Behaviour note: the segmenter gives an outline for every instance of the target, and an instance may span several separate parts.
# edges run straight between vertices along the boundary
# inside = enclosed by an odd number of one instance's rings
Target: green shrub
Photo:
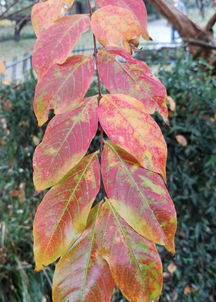
[[[215,197],[216,150],[215,85],[214,78],[210,76],[210,68],[204,61],[198,64],[193,62],[189,56],[178,52],[170,57],[166,51],[166,60],[162,52],[151,57],[146,58],[158,73],[168,90],[169,94],[175,99],[177,107],[175,112],[170,115],[170,128],[164,127],[164,132],[168,145],[169,152],[168,163],[168,186],[175,203],[178,215],[178,230],[176,238],[177,255],[173,257],[160,248],[162,255],[165,260],[164,291],[160,302],[199,302],[204,301],[211,302],[216,300],[214,288],[215,282],[216,260],[215,261],[216,239],[214,235],[216,227],[215,219],[216,213]],[[0,301],[5,302],[10,301],[15,302],[50,301],[50,282],[52,273],[50,268],[40,273],[33,273],[34,267],[32,249],[32,223],[35,210],[42,196],[35,194],[32,182],[32,175],[31,160],[34,148],[42,136],[43,129],[39,131],[31,107],[35,82],[33,80],[17,87],[0,87],[0,179],[0,216]],[[176,139],[176,135],[183,135],[187,141],[187,146],[180,145]],[[93,83],[88,95],[94,93],[96,88]],[[167,64],[167,58],[172,62]],[[170,272],[173,268],[174,272]]]

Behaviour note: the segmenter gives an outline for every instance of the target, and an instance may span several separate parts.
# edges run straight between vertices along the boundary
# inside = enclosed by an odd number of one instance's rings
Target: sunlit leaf
[[[64,254],[72,241],[75,241],[85,228],[90,210],[93,202],[100,188],[100,167],[96,152],[83,158],[77,166],[73,168],[63,180],[46,194],[38,208],[37,211],[34,222],[34,250],[36,266],[36,270],[40,270],[45,266],[51,263]]]
[[[174,238],[176,227],[176,215],[174,206],[162,178],[157,174],[142,168],[134,159],[134,158],[124,151],[111,143],[112,142],[107,141],[102,156],[102,173],[105,190],[113,205],[117,211],[135,230],[146,238],[158,244],[165,245],[168,250],[172,252],[175,252]]]
[[[37,190],[43,190],[55,184],[65,176],[67,172],[75,166],[81,159],[87,151],[91,141],[95,135],[98,127],[97,108],[97,96],[83,100],[85,101],[77,108],[66,113],[55,116],[48,125],[42,142],[38,145],[35,151],[33,160],[34,174],[34,183]]]
[[[165,180],[166,176],[166,169],[167,147],[161,131],[158,125],[150,115],[145,113],[145,108],[141,102],[131,97],[125,95],[117,94],[115,95],[104,95],[101,100],[98,112],[101,125],[108,136],[113,142],[124,149],[136,158],[144,168],[162,174]]]
[[[36,42],[33,53],[33,65],[34,69],[39,77],[40,77],[46,72],[49,67],[55,63],[59,63],[62,64],[66,60],[72,49],[81,36],[81,34],[87,31],[90,25],[90,18],[85,15],[73,15],[69,16],[65,16],[57,21],[40,35]]]
[[[133,12],[136,17],[140,23],[141,25],[142,30],[142,34],[143,38],[148,40],[149,38],[147,30],[147,11],[143,0],[96,0],[97,5],[101,7],[103,6],[112,5],[122,7],[127,9]]]
[[[117,213],[109,200],[107,200],[102,207],[98,219],[96,231],[98,240],[99,250],[109,265],[111,273],[117,287],[121,290],[123,294],[129,301],[138,302],[149,302],[155,299],[160,295],[162,286],[162,267],[160,259],[154,244],[142,237],[133,230]]]
[[[90,227],[59,262],[56,267],[53,284],[53,302],[64,302],[68,301],[75,302],[110,302],[114,285],[108,265],[106,261],[102,259],[101,255],[98,253],[97,244],[95,240],[95,220]]]
[[[104,46],[116,46],[116,47],[120,46],[124,48],[128,51],[130,51],[130,43],[136,43],[139,38],[141,34],[141,26],[132,12],[124,8],[112,5],[108,5],[101,8],[94,13],[91,19],[91,23],[93,31],[98,41]]]
[[[41,2],[37,3],[33,6],[31,14],[31,19],[33,27],[37,36],[39,36],[41,32],[48,28],[51,25],[57,20],[62,17],[63,17],[68,8],[70,8],[73,4],[73,0],[47,0],[49,1]]]
[[[168,117],[166,93],[166,89],[158,79],[154,77],[152,73],[148,67],[144,62],[137,60],[131,57],[132,56],[122,49],[118,48],[107,48],[99,51],[98,59],[98,63],[99,73],[102,80],[105,86],[110,93],[122,93],[136,98],[144,104],[146,112],[151,114],[157,111],[161,114],[165,121]]]
[[[55,114],[60,114],[70,110],[81,102],[85,94],[89,87],[94,71],[94,64],[92,56],[88,55],[74,55],[76,56],[69,57],[64,64],[58,65],[59,64],[52,65],[39,81],[36,87],[35,94],[34,105],[34,109],[36,116],[38,120],[39,126],[43,125],[47,121],[49,110],[54,108]]]
[[[2,74],[6,74],[4,73],[6,72],[4,63],[1,59],[0,61],[0,75]]]

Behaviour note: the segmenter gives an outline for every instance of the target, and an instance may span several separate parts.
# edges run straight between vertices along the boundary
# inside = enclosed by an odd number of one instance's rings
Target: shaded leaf
[[[102,155],[102,174],[106,193],[111,203],[121,217],[125,219],[129,225],[135,229],[140,234],[149,240],[165,246],[169,251],[174,252],[175,250],[174,237],[176,229],[176,215],[174,206],[162,178],[157,174],[144,169],[127,153],[107,140]]]
[[[143,38],[148,40],[149,38],[149,36],[147,30],[147,11],[144,3],[143,0],[96,0],[97,5],[101,7],[103,6],[112,5],[122,7],[127,9],[133,12],[140,24],[141,25],[142,33]]]
[[[166,168],[167,149],[166,144],[160,129],[156,122],[155,122],[151,116],[145,113],[145,108],[141,102],[131,97],[125,95],[117,94],[115,95],[104,95],[102,99],[98,110],[99,118],[101,124],[108,137],[116,144],[118,145],[134,156],[144,168],[162,174],[165,180],[166,174],[165,166]]]
[[[77,239],[86,227],[87,220],[92,204],[100,188],[100,167],[96,152],[83,158],[77,166],[73,168],[63,180],[46,194],[38,208],[37,211],[34,222],[34,251],[36,266],[36,270],[41,270],[45,266],[51,263],[61,256],[65,253],[70,243]]]
[[[37,36],[39,36],[41,32],[48,28],[48,27],[54,23],[54,21],[55,21],[64,16],[66,10],[72,6],[73,4],[73,0],[48,0],[48,1],[36,3],[33,7],[32,9],[31,16],[32,25]]]
[[[99,215],[96,231],[97,231],[97,242],[100,243],[99,248],[104,258],[108,263],[111,271],[112,276],[117,287],[121,290],[123,294],[129,301],[138,302],[149,302],[156,298],[160,295],[162,287],[162,267],[160,259],[154,244],[142,237],[133,230],[117,213],[108,199],[103,205]]]
[[[154,77],[151,71],[145,63],[141,61],[132,58],[131,55],[122,49],[118,48],[107,48],[99,51],[98,58],[98,67],[100,76],[105,86],[110,93],[122,93],[134,97],[139,100],[144,104],[146,112],[151,114],[157,111],[161,114],[165,121],[167,120],[168,116],[166,93],[166,89],[158,79]]]
[[[110,302],[114,285],[108,265],[102,258],[97,249],[97,244],[95,240],[95,219],[92,224],[75,244],[57,264],[54,276],[53,287],[53,302],[64,302],[68,301],[75,302]]]
[[[35,151],[33,160],[34,174],[34,183],[37,190],[43,190],[54,185],[65,176],[67,172],[75,166],[81,159],[87,151],[91,141],[96,133],[98,125],[97,108],[97,96],[85,99],[83,103],[77,108],[66,113],[55,116],[48,125],[42,142],[38,145]]]
[[[98,41],[104,46],[116,46],[116,47],[120,46],[124,48],[128,51],[130,51],[130,43],[137,43],[138,40],[141,34],[141,26],[132,12],[124,8],[112,5],[108,5],[101,8],[97,10],[93,14],[91,20],[92,29]]]
[[[65,16],[57,21],[40,35],[35,44],[33,55],[33,65],[34,69],[39,77],[40,77],[46,72],[49,67],[55,63],[64,63],[71,51],[74,46],[79,39],[82,33],[86,32],[90,26],[90,18],[85,15],[73,15],[69,16]]]
[[[74,55],[76,56],[69,57],[64,64],[60,65],[56,64],[52,65],[40,80],[36,86],[34,102],[34,109],[36,116],[38,120],[39,126],[43,125],[47,121],[49,110],[54,108],[55,114],[60,114],[70,110],[80,104],[85,94],[89,87],[94,71],[94,64],[92,56],[86,55]]]

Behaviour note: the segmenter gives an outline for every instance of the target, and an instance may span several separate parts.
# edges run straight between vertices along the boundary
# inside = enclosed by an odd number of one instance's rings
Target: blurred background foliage
[[[190,56],[182,51],[174,54],[165,50],[155,54],[147,54],[141,51],[138,55],[139,59],[145,59],[167,87],[168,93],[176,101],[176,110],[170,112],[170,127],[165,127],[159,117],[156,116],[168,143],[169,155],[167,168],[168,172],[168,188],[177,208],[178,218],[178,229],[176,239],[177,252],[175,258],[159,247],[164,263],[164,290],[160,302],[199,302],[203,301],[212,302],[216,301],[215,277],[216,265],[215,253],[216,249],[216,223],[215,219],[216,213],[216,121],[215,78],[211,76],[211,67],[203,61],[193,62]],[[26,83],[15,86],[1,86],[0,91],[0,202],[0,302],[26,302],[51,301],[50,297],[52,274],[52,267],[46,268],[42,273],[34,273],[34,267],[32,249],[32,224],[35,211],[42,196],[35,193],[32,183],[32,174],[31,161],[34,148],[41,140],[44,129],[38,129],[36,121],[32,111],[32,104],[35,82],[33,77]],[[96,94],[96,88],[94,82],[87,95]],[[116,301],[125,301],[121,294],[116,293]]]

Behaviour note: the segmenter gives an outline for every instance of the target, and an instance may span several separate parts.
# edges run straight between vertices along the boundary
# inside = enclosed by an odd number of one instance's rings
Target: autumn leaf
[[[106,193],[112,205],[116,210],[120,216],[124,218],[130,226],[147,239],[154,242],[165,246],[170,251],[174,253],[175,251],[174,237],[176,229],[176,215],[174,206],[162,178],[157,174],[142,168],[133,157],[107,140],[102,155],[102,174]]]
[[[42,142],[36,148],[33,159],[34,175],[34,183],[37,190],[43,190],[54,185],[64,177],[81,159],[87,151],[91,141],[95,135],[98,127],[97,106],[97,96],[85,99],[83,103],[77,108],[66,113],[55,116],[48,125]]]
[[[60,64],[64,63],[74,46],[81,36],[81,34],[87,31],[90,26],[90,18],[86,15],[72,15],[70,16],[65,16],[58,20],[51,26],[40,35],[35,44],[33,55],[33,66],[36,73],[40,77],[46,72],[49,67],[55,63],[59,63]]]
[[[1,59],[0,62],[0,75],[3,74],[5,74],[6,71],[4,63]]]
[[[126,94],[130,96],[134,97],[139,100],[144,104],[146,113],[152,114],[156,111],[159,112],[166,122],[168,118],[167,99],[166,89],[158,79],[154,77],[151,71],[145,63],[141,61],[135,59],[130,56],[125,50],[118,48],[106,48],[99,51],[98,58],[98,68],[100,77],[105,86],[110,93],[119,93]]]
[[[102,127],[110,139],[116,144],[124,149],[135,157],[143,167],[154,172],[160,173],[166,179],[166,168],[167,149],[165,141],[159,127],[150,115],[145,113],[145,109],[142,103],[134,98],[125,95],[117,94],[115,95],[104,95],[100,102],[100,105],[98,111],[99,119]]]
[[[96,4],[101,7],[109,5],[112,5],[128,9],[129,10],[133,13],[139,22],[141,26],[142,31],[142,35],[144,39],[149,40],[149,37],[147,29],[147,11],[144,3],[143,0],[96,0]]]
[[[34,253],[36,265],[36,271],[41,270],[45,266],[51,263],[64,254],[71,243],[77,239],[85,229],[89,213],[93,202],[100,188],[100,167],[96,152],[83,158],[78,165],[74,167],[60,183],[54,187],[46,194],[38,208],[37,211],[34,222],[34,228],[33,232],[34,236]]]
[[[54,109],[55,114],[60,114],[66,112],[79,105],[83,99],[84,96],[89,87],[94,71],[94,64],[92,56],[88,55],[74,55],[76,56],[69,57],[64,64],[59,65],[57,64],[52,65],[44,75],[39,81],[36,87],[35,93],[34,104],[34,108],[35,114],[38,120],[39,126],[43,125],[47,121],[48,115],[50,109]]]
[[[98,41],[104,46],[112,46],[116,47],[120,46],[130,52],[131,47],[130,46],[130,41],[133,45],[134,41],[138,41],[141,34],[141,27],[139,23],[133,13],[127,9],[117,6],[109,5],[103,7],[99,9],[92,15],[91,22],[92,29]]]
[[[109,200],[106,200],[100,211],[97,223],[96,231],[97,241],[99,246],[99,250],[109,266],[113,278],[117,287],[121,290],[123,294],[129,301],[138,302],[148,302],[154,300],[160,295],[162,287],[162,267],[160,259],[154,244],[138,234],[119,216]]]
[[[36,3],[33,7],[32,9],[31,16],[32,25],[37,36],[39,36],[41,32],[42,32],[54,23],[55,21],[64,16],[66,10],[72,6],[73,4],[73,0],[48,0],[48,1]]]
[[[107,263],[98,252],[97,245],[95,238],[95,227],[96,219],[94,219],[92,223],[82,236],[70,249],[58,263],[54,274],[53,287],[53,302],[64,302],[68,301],[79,302],[110,302],[114,285],[112,277]],[[96,207],[96,212],[98,212],[98,207]]]
[[[188,144],[187,139],[182,135],[176,135],[175,137],[177,141],[181,146],[186,147]]]

